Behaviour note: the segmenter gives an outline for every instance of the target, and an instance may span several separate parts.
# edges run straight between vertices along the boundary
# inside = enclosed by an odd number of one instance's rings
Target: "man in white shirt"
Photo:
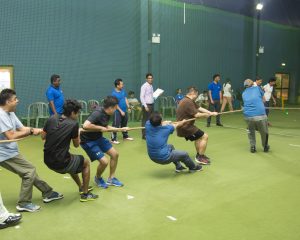
[[[274,96],[273,95],[273,90],[274,86],[276,83],[276,79],[274,78],[270,78],[270,79],[267,84],[263,87],[264,93],[265,91],[264,95],[265,103],[264,102],[266,109],[266,113],[267,117],[269,115],[269,111],[268,107],[270,107],[270,99],[272,98],[274,106],[276,106],[276,100]]]
[[[152,85],[153,81],[153,76],[151,73],[147,73],[146,76],[146,82],[142,85],[140,93],[140,98],[142,106],[142,127],[144,127],[147,120],[149,120],[150,116],[154,109],[153,87]],[[145,129],[142,129],[142,138],[146,140]]]

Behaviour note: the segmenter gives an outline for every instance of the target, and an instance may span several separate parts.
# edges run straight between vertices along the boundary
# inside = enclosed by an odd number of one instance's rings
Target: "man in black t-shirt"
[[[75,148],[79,147],[79,126],[77,121],[81,105],[75,100],[66,100],[63,106],[63,116],[53,116],[48,119],[43,129],[42,138],[46,140],[44,146],[44,163],[52,170],[62,174],[69,173],[78,186],[81,194],[80,201],[84,202],[86,201],[95,200],[98,196],[91,193],[92,188],[88,188],[90,177],[90,165],[88,160],[81,155],[74,155],[69,153],[71,139]],[[81,171],[83,184],[78,175]]]
[[[97,186],[106,189],[110,185],[120,187],[124,184],[118,180],[115,176],[115,172],[117,167],[118,158],[119,154],[112,146],[109,140],[103,137],[103,132],[110,132],[127,131],[128,129],[127,127],[119,128],[108,126],[109,120],[111,115],[113,115],[117,108],[118,104],[117,97],[109,96],[104,99],[103,108],[99,108],[95,109],[84,123],[83,126],[84,129],[93,131],[95,132],[82,132],[80,136],[81,140],[80,145],[85,150],[89,157],[91,161],[99,160],[99,164],[95,178],[95,182]],[[102,177],[102,175],[107,166],[109,162],[104,153],[110,156],[110,172],[107,182]]]

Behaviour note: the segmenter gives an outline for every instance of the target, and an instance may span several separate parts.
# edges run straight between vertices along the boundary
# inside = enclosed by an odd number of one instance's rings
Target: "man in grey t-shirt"
[[[12,140],[12,142],[4,142],[0,143],[0,166],[10,171],[19,175],[22,179],[21,189],[17,206],[16,207],[18,211],[34,212],[40,209],[40,206],[36,205],[31,202],[32,198],[33,185],[42,192],[43,201],[46,203],[63,198],[63,195],[53,191],[51,187],[44,181],[39,178],[37,174],[34,166],[20,155],[17,144],[14,140],[31,135],[39,135],[42,131],[41,129],[25,127],[23,125],[16,116],[14,112],[15,112],[18,101],[15,90],[10,89],[3,89],[0,94],[0,140]]]

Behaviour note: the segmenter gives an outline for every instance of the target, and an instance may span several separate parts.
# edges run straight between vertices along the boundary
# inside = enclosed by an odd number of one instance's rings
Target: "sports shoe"
[[[256,147],[255,146],[251,146],[250,151],[251,153],[255,153],[256,151]]]
[[[134,139],[130,137],[125,137],[127,138],[123,138],[124,140],[133,141]]]
[[[103,188],[104,189],[108,188],[108,185],[102,177],[98,178],[97,178],[95,175],[94,180],[97,186]]]
[[[223,124],[219,123],[217,123],[216,126],[224,127],[223,126]]]
[[[109,179],[111,178],[108,178],[107,183],[108,185],[112,185],[117,187],[121,187],[125,185],[124,184],[118,180],[118,179],[114,177],[115,178]]]
[[[0,229],[6,228],[7,227],[12,226],[16,224],[21,220],[22,216],[21,214],[14,214],[10,213],[10,214],[6,220],[4,222],[0,223]]]
[[[120,142],[116,140],[111,140],[111,144],[112,143],[117,145],[118,144],[120,144]]]
[[[48,203],[52,201],[62,199],[64,197],[63,194],[61,194],[57,192],[53,191],[49,197],[47,197],[43,198],[43,202],[46,203]]]
[[[269,152],[270,146],[268,145],[267,144],[264,148],[264,152]]]
[[[210,163],[210,158],[204,154],[203,153],[202,157],[207,159],[207,161],[208,159]],[[196,156],[196,157],[200,156],[198,152]]]
[[[89,193],[83,194],[80,195],[80,201],[83,202],[92,201],[98,198],[99,196],[94,194],[90,192]]]
[[[196,155],[195,160],[196,162],[202,165],[209,165],[210,163],[210,161],[206,158],[202,156],[198,155]]]
[[[23,212],[34,212],[38,211],[41,207],[32,203],[26,203],[28,204],[21,205],[17,205],[16,208],[18,211]]]
[[[83,187],[80,187],[79,189],[79,193],[81,194],[85,193],[83,191]],[[93,187],[92,186],[88,186],[88,192],[92,191],[93,189]]]
[[[201,171],[202,170],[202,166],[201,165],[197,165],[193,168],[188,170],[190,171],[188,172],[192,172]]]
[[[186,169],[186,168],[181,165],[178,167],[176,167],[175,172],[178,173],[179,173]]]

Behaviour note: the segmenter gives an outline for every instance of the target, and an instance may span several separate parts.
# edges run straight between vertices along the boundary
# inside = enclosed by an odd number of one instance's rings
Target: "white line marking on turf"
[[[167,216],[167,218],[173,221],[177,221],[177,219],[175,217],[171,216]]]
[[[134,196],[128,195],[127,196],[128,201],[129,200],[134,199]]]
[[[70,179],[72,177],[68,176],[64,176],[65,179]]]
[[[300,147],[300,145],[292,144],[288,144],[291,146],[296,147]]]

